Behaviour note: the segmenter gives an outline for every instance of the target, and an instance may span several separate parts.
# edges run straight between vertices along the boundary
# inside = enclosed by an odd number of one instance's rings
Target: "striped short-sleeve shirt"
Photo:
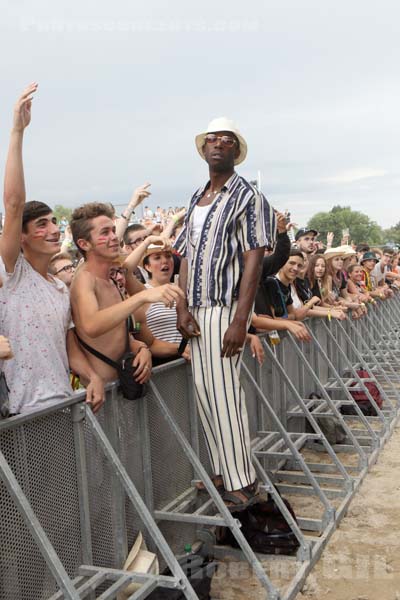
[[[211,205],[199,236],[195,243],[192,238],[193,211],[209,184],[196,191],[190,202],[183,228],[175,243],[176,252],[188,259],[188,303],[189,307],[200,306],[230,306],[238,297],[241,276],[243,269],[243,253],[267,245],[275,245],[276,225],[274,211],[263,195],[256,190],[245,179],[234,173],[224,186]]]

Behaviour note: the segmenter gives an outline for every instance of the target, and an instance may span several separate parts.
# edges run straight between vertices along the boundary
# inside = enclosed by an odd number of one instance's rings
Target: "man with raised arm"
[[[87,386],[87,400],[96,411],[103,402],[103,383],[91,367],[76,343],[71,329],[69,294],[65,284],[48,273],[49,261],[60,249],[60,233],[51,209],[45,203],[33,201],[25,204],[25,188],[22,153],[24,131],[31,121],[31,107],[33,95],[37,89],[37,84],[33,83],[25,89],[15,106],[13,123],[5,171],[4,192],[5,221],[0,243],[1,266],[4,280],[0,295],[0,332],[9,338],[15,356],[1,365],[10,389],[10,414],[25,412],[55,404],[71,395],[72,391],[69,381],[69,364]]]
[[[232,121],[220,117],[211,122],[206,131],[196,137],[196,146],[201,157],[208,163],[210,179],[206,185],[198,190],[191,199],[183,229],[174,244],[183,258],[180,273],[180,284],[187,294],[187,300],[178,302],[178,327],[184,338],[191,338],[193,376],[200,414],[213,469],[215,485],[222,490],[225,503],[231,511],[241,511],[255,502],[258,490],[255,472],[250,455],[250,435],[244,394],[239,379],[242,354],[263,260],[265,246],[275,242],[275,219],[273,211],[264,197],[233,169],[246,158],[247,144]]]
[[[150,376],[152,363],[151,354],[161,357],[170,355],[170,348],[168,344],[154,338],[146,325],[145,315],[141,309],[146,303],[161,302],[171,307],[178,298],[184,296],[179,287],[173,284],[167,284],[156,288],[146,289],[136,281],[138,292],[124,300],[110,276],[110,268],[119,258],[119,241],[114,220],[114,210],[111,205],[102,203],[90,203],[74,210],[70,224],[75,244],[83,255],[85,262],[77,271],[71,286],[71,304],[77,333],[86,346],[85,353],[91,365],[105,382],[115,380],[117,376],[116,370],[105,361],[93,355],[87,346],[114,362],[118,361],[126,351],[128,340],[130,350],[136,355],[133,364],[135,368],[135,380],[141,384],[147,382]],[[135,338],[127,334],[127,322],[131,316],[141,323],[140,332]],[[127,287],[130,292],[134,291],[132,286],[134,278],[130,272],[127,276]]]

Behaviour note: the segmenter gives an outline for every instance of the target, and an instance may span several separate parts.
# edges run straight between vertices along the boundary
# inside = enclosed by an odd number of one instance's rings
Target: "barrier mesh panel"
[[[137,490],[143,499],[145,499],[144,488],[144,472],[143,457],[142,453],[143,449],[143,441],[144,437],[141,429],[140,414],[140,402],[127,401],[121,397],[118,400],[119,447],[120,449],[119,456]],[[127,537],[128,549],[132,546],[139,531],[143,533],[149,548],[151,546],[151,542],[146,530],[137,512],[126,495],[125,502],[125,513]]]
[[[4,455],[68,573],[72,576],[81,562],[80,553],[80,541],[81,537],[79,515],[78,493],[76,476],[74,443],[72,425],[69,409],[63,412],[36,419],[13,430],[0,432],[0,446]],[[0,528],[1,555],[0,566],[0,599],[30,600],[46,598],[58,589],[30,533],[19,514],[4,485],[0,485],[0,508],[2,517]]]
[[[159,509],[189,488],[194,475],[192,467],[178,442],[165,420],[155,399],[149,393],[149,424],[152,464],[152,472],[154,503],[155,508]],[[191,427],[188,406],[188,396],[186,372],[186,365],[181,365],[154,375],[154,382],[168,406],[180,428],[190,443],[191,437]],[[170,523],[164,522],[159,524],[161,530],[174,551],[178,554],[183,554],[184,544],[193,542],[195,538],[195,526],[181,523]]]
[[[90,519],[92,538],[93,563],[97,566],[109,566],[115,568],[120,567],[116,563],[116,549],[113,531],[112,510],[112,495],[113,473],[89,427],[85,424],[85,440],[88,478]],[[102,428],[106,428],[105,413],[103,409],[97,417]]]

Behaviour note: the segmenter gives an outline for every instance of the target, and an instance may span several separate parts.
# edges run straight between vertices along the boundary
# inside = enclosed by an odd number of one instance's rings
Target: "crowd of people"
[[[239,377],[244,346],[248,344],[254,357],[262,364],[265,355],[257,333],[268,332],[272,345],[280,342],[280,332],[287,331],[304,343],[310,339],[304,320],[310,318],[330,319],[363,318],[370,304],[388,299],[400,285],[399,253],[388,247],[373,248],[364,243],[355,247],[345,239],[336,247],[331,233],[324,244],[314,229],[300,228],[295,232],[286,215],[274,210],[259,190],[237,174],[234,167],[246,159],[247,143],[234,123],[225,118],[214,119],[195,139],[196,150],[208,166],[208,181],[194,193],[188,208],[152,211],[145,205],[142,220],[133,215],[150,197],[150,183],[138,187],[119,216],[109,204],[91,202],[75,209],[69,222],[57,223],[50,207],[39,201],[26,201],[22,149],[25,130],[30,123],[32,102],[38,84],[30,84],[16,103],[5,172],[4,193],[5,221],[0,241],[1,273],[0,358],[9,390],[7,398],[0,398],[1,416],[7,417],[53,405],[70,396],[78,386],[86,388],[87,402],[96,413],[104,404],[104,384],[117,379],[124,357],[131,356],[133,380],[140,386],[149,380],[153,366],[182,357],[191,363],[198,408],[212,465],[214,481],[230,511],[243,511],[257,499],[258,484],[250,456],[250,437],[245,399]]]

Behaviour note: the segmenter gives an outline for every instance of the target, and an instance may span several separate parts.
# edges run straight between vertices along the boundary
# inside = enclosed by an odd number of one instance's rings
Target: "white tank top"
[[[193,212],[190,236],[192,245],[195,245],[201,232],[208,213],[212,205],[212,204],[205,206],[200,206],[196,205]]]

